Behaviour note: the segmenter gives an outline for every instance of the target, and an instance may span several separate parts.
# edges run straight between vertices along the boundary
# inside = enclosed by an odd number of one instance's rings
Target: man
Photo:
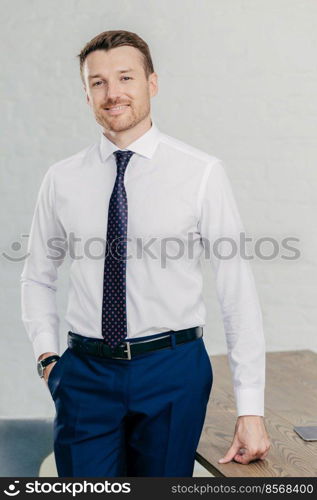
[[[59,476],[91,477],[104,476],[192,476],[196,450],[202,429],[213,380],[212,368],[202,337],[206,311],[202,296],[201,253],[216,242],[217,246],[210,256],[216,277],[217,291],[222,311],[237,406],[238,417],[233,442],[222,461],[234,460],[242,464],[267,457],[269,441],[264,422],[264,391],[265,353],[261,313],[252,274],[247,261],[239,253],[225,258],[238,240],[243,228],[226,172],[220,160],[161,132],[150,116],[150,101],[158,92],[158,82],[147,44],[136,34],[124,31],[108,31],[97,36],[86,45],[79,55],[81,75],[88,103],[102,129],[99,142],[49,168],[40,188],[29,238],[29,255],[21,275],[23,320],[33,346],[40,374],[47,383],[56,407],[54,431],[54,452]],[[74,240],[78,245],[69,252],[72,258],[69,299],[66,317],[69,326],[67,350],[59,357],[58,317],[55,300],[57,270]]]

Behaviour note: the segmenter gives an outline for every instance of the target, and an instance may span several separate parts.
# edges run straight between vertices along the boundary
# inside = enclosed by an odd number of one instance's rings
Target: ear
[[[85,85],[84,86],[84,91],[86,95],[86,103],[90,106],[91,104],[89,96]]]
[[[158,76],[156,72],[154,72],[149,75],[149,84],[150,96],[152,97],[156,95],[158,91]]]

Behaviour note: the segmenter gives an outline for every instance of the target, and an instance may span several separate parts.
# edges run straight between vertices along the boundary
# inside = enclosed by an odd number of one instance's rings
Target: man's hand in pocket
[[[44,375],[43,377],[46,383],[48,382],[48,379],[51,371],[54,366],[57,362],[58,361],[54,361],[44,368],[43,375]],[[47,352],[43,354],[38,358],[39,361],[46,358],[46,357],[54,355],[57,355],[57,353],[53,352]]]
[[[57,362],[58,361],[55,361],[51,363],[46,367],[45,367],[43,375],[45,376],[43,377],[46,383],[48,382],[48,379],[51,371],[54,366]]]

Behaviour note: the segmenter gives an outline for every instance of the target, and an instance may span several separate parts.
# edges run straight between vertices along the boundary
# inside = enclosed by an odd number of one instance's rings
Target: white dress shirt
[[[161,132],[153,120],[151,128],[126,148],[134,152],[126,169],[124,181],[128,200],[128,254],[126,278],[127,288],[127,338],[145,337],[155,333],[206,325],[206,307],[202,293],[203,280],[200,257],[204,251],[215,273],[218,299],[221,307],[238,416],[247,414],[264,415],[265,347],[261,312],[252,272],[248,261],[240,257],[239,248],[235,257],[228,259],[218,258],[229,255],[234,246],[226,240],[221,242],[214,253],[212,245],[219,237],[231,238],[238,244],[243,227],[231,187],[222,160]],[[70,330],[84,336],[102,338],[101,329],[105,245],[107,230],[108,207],[116,176],[116,163],[113,152],[120,149],[100,132],[100,140],[76,154],[50,166],[44,176],[37,199],[28,242],[28,254],[21,276],[22,319],[33,346],[36,361],[43,352],[59,352],[59,319],[56,304],[58,268],[67,254],[71,259],[69,293],[65,320]],[[56,239],[53,244],[49,243],[51,237]]]

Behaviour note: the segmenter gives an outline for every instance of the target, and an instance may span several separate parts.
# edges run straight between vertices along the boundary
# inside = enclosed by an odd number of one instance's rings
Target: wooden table
[[[271,443],[269,453],[265,460],[257,460],[246,465],[232,461],[226,464],[219,464],[218,459],[225,455],[231,444],[237,417],[230,370],[227,355],[210,356],[213,369],[213,385],[209,401],[204,427],[196,454],[196,460],[215,476],[226,477],[317,477],[317,441],[310,442],[302,440],[293,429],[293,425],[317,425],[317,354],[309,350],[301,351],[272,352],[266,354],[266,373],[265,412],[264,419]]]

